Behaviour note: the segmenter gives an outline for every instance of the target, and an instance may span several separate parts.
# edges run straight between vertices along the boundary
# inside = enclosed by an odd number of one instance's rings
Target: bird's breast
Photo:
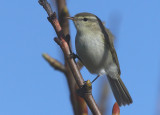
[[[91,73],[94,73],[99,74],[104,68],[111,59],[109,55],[110,55],[110,50],[109,52],[108,47],[106,43],[105,44],[105,39],[102,33],[100,32],[87,32],[83,33],[77,33],[76,38],[75,45],[76,43],[76,50],[78,55],[82,61],[82,62]]]

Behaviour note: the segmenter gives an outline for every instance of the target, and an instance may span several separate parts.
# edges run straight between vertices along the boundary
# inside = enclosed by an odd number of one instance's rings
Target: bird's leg
[[[100,77],[100,75],[96,75],[98,76],[90,83],[92,83]]]
[[[78,55],[74,54],[76,53],[71,53],[69,57],[69,58],[73,58],[75,60],[77,57],[79,59]]]
[[[77,55],[71,51],[70,42],[70,35],[68,34],[64,37],[67,39],[65,39],[67,42],[69,46],[69,48],[71,52],[71,54],[66,58],[73,58],[75,60],[77,57],[81,62],[81,59],[77,56],[79,55]]]
[[[77,58],[82,62],[78,55],[74,53],[71,53],[69,56],[69,58],[73,58],[75,60]]]

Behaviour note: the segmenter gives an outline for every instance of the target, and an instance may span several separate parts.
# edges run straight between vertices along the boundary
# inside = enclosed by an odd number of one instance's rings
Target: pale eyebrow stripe
[[[92,16],[88,17],[90,16],[86,16],[84,17],[79,17],[79,19],[83,19],[86,18],[89,19],[87,18],[92,19],[97,19],[97,18]]]

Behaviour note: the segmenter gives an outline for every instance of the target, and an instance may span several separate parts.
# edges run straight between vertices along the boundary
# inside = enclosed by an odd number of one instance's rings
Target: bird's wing
[[[99,18],[97,17],[99,24],[101,29],[104,34],[109,50],[110,49],[112,56],[113,60],[117,66],[118,68],[118,72],[120,76],[121,73],[118,59],[114,46],[113,41],[110,37],[111,37],[111,34],[110,36],[111,33],[107,33],[105,28],[103,24]],[[113,37],[114,36],[112,36],[112,37]]]

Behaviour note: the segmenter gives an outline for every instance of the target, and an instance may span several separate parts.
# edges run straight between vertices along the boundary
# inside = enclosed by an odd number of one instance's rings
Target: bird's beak
[[[74,17],[66,17],[66,19],[74,20]]]

